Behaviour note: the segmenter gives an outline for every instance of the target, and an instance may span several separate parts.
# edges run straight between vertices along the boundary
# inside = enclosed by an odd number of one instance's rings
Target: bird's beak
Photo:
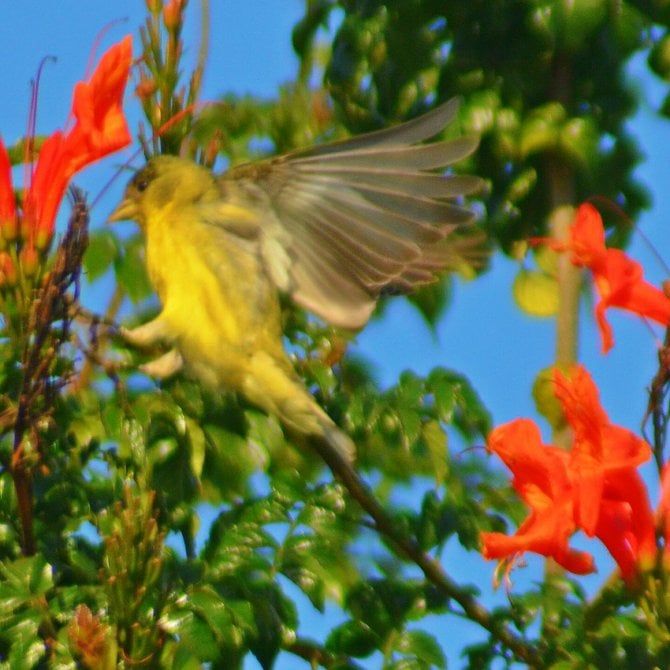
[[[132,200],[125,198],[121,202],[108,218],[106,223],[112,223],[121,221],[134,220],[136,217],[137,212],[135,204]]]

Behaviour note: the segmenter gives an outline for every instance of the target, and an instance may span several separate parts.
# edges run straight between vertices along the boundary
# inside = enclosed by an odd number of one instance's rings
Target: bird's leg
[[[160,357],[148,363],[139,366],[139,369],[144,373],[152,377],[159,379],[166,379],[182,369],[184,361],[181,355],[177,349],[171,349]]]
[[[140,326],[130,329],[123,327],[119,328],[119,334],[130,344],[141,347],[148,347],[170,339],[168,327],[164,320],[159,316],[154,319]]]
[[[140,347],[148,347],[163,342],[170,341],[169,330],[165,320],[160,315],[154,319],[133,329],[121,328],[120,335],[130,344]],[[154,360],[138,367],[142,372],[157,379],[166,379],[182,369],[184,362],[182,357],[178,350],[173,348]]]

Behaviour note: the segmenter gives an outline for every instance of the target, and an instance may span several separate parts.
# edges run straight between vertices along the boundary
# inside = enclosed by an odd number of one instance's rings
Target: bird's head
[[[197,203],[215,190],[214,178],[207,169],[189,160],[169,155],[155,156],[131,178],[127,186],[122,201],[109,217],[108,222],[134,220],[144,228],[150,216],[163,212],[166,207],[182,207]]]

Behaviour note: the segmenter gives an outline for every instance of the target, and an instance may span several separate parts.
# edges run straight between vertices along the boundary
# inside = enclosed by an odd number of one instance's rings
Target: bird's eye
[[[156,178],[156,170],[154,165],[150,162],[137,172],[135,174],[130,181],[129,186],[139,193],[144,192]]]
[[[143,177],[136,179],[135,183],[135,187],[139,192],[143,192],[147,188],[149,184],[149,180]]]

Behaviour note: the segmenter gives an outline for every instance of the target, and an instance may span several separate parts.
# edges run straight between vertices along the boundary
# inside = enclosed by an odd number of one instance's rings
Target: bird
[[[367,322],[381,294],[404,293],[435,280],[441,272],[482,263],[484,244],[475,230],[473,212],[462,204],[462,197],[479,192],[483,182],[478,176],[445,174],[444,169],[475,152],[479,139],[471,135],[426,142],[442,132],[457,116],[460,101],[453,99],[418,117],[396,126],[233,167],[219,176],[188,159],[166,154],[154,156],[130,179],[121,201],[108,221],[135,220],[144,236],[147,273],[162,306],[154,320],[121,333],[126,341],[140,348],[161,343],[168,351],[142,367],[144,373],[162,380],[182,370],[210,389],[237,391],[250,403],[276,417],[289,434],[314,445],[327,459],[353,464],[356,450],[351,438],[330,418],[299,378],[283,346],[280,294],[326,322],[345,329],[358,330]]]

